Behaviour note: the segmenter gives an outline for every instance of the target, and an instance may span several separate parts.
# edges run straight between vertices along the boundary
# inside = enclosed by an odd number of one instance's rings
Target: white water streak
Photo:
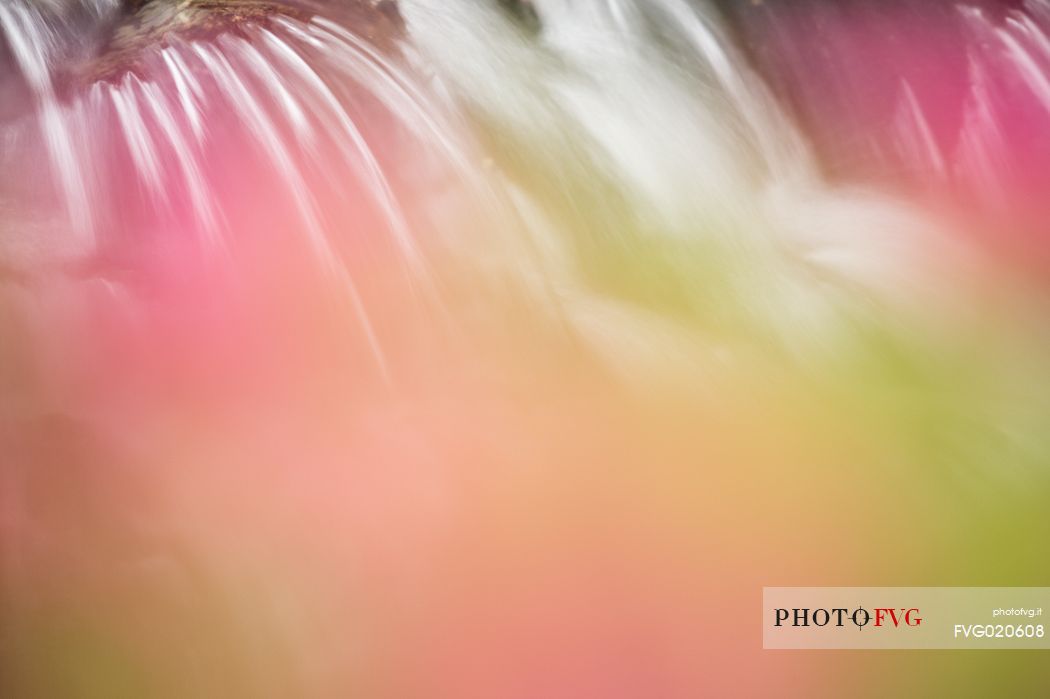
[[[193,49],[199,59],[223,89],[232,109],[242,116],[257,144],[269,157],[277,172],[283,179],[305,226],[312,248],[328,273],[345,286],[374,356],[381,369],[386,373],[386,361],[361,297],[352,279],[337,257],[327,239],[316,205],[300,172],[276,128],[259,102],[223,54],[214,47],[195,42]]]
[[[189,196],[193,211],[206,243],[209,247],[220,247],[222,242],[219,236],[220,217],[210,192],[211,188],[200,167],[191,146],[174,117],[175,113],[163,92],[152,84],[143,84],[139,86],[141,102],[147,105],[166,140],[182,173],[183,184]]]
[[[170,205],[162,171],[162,166],[156,151],[151,132],[145,123],[138,99],[141,83],[135,76],[128,74],[120,86],[110,86],[110,96],[117,114],[132,160],[150,195],[161,206],[167,209]]]
[[[0,3],[0,24],[20,68],[35,93],[40,126],[53,174],[57,178],[72,230],[79,234],[86,249],[94,246],[93,222],[78,153],[74,145],[73,131],[85,125],[70,123],[70,115],[58,102],[51,80],[50,54],[56,38],[49,29],[48,20],[39,11],[19,3]]]
[[[172,46],[161,50],[161,56],[172,79],[177,93],[180,105],[190,124],[191,129],[198,145],[204,143],[205,131],[202,114],[198,102],[204,100],[204,94],[199,83],[191,71],[186,66],[180,54]]]
[[[323,119],[343,153],[347,163],[356,166],[360,180],[370,189],[386,215],[386,220],[402,253],[415,272],[422,273],[424,268],[421,255],[404,220],[402,213],[379,164],[363,136],[329,87],[309,64],[288,44],[266,30],[259,30],[274,57],[290,68],[303,82],[307,90],[304,95],[312,98],[319,117]]]

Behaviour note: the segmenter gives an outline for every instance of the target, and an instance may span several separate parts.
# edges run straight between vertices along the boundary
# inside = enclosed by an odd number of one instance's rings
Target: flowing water
[[[947,49],[929,60],[957,82],[954,111],[937,101],[937,80],[901,80],[876,95],[862,73],[886,65],[873,25],[825,3],[772,7],[732,24],[714,4],[685,0],[406,0],[383,3],[291,3],[201,29],[217,9],[204,2],[145,2],[129,19],[116,0],[0,0],[4,107],[0,108],[0,276],[4,291],[0,412],[10,424],[3,510],[5,607],[24,640],[10,686],[37,694],[86,687],[116,697],[181,685],[185,696],[639,696],[690,696],[772,686],[730,670],[757,658],[738,644],[713,643],[684,619],[705,610],[675,580],[737,602],[771,570],[789,576],[796,556],[839,545],[838,526],[877,550],[925,523],[930,508],[969,533],[1010,516],[1028,522],[1047,486],[1046,371],[1041,285],[1029,286],[988,230],[1038,221],[1042,151],[1023,139],[1050,124],[1050,3],[1032,0],[1004,12],[962,2],[945,15]],[[873,508],[903,477],[916,489],[886,533],[866,533],[850,503],[818,508],[847,490]],[[990,488],[1017,498],[968,520],[969,498]],[[842,63],[817,62],[810,35],[827,39]],[[52,679],[33,669],[50,661],[80,669]],[[980,558],[957,555],[952,572],[970,571]],[[698,675],[686,655],[699,646],[707,659]],[[950,546],[955,539],[933,526],[928,539]],[[1036,526],[1016,546],[1039,548]],[[1041,234],[1023,234],[1027,250],[1041,249]],[[843,565],[862,572],[866,562],[845,553]]]
[[[549,249],[571,268],[576,235],[591,238],[585,244],[628,246],[633,236],[666,238],[674,244],[750,248],[778,276],[795,277],[792,265],[813,266],[881,287],[907,285],[914,269],[891,270],[886,255],[924,256],[923,224],[877,197],[839,195],[821,183],[804,142],[728,41],[713,11],[684,1],[653,3],[535,3],[539,34],[532,36],[498,5],[401,3],[406,34],[396,55],[382,53],[348,28],[319,16],[306,22],[288,17],[213,40],[173,40],[142,48],[131,72],[77,88],[66,101],[57,99],[54,73],[63,65],[57,16],[22,2],[4,6],[5,31],[36,111],[8,127],[10,172],[33,172],[44,162],[55,198],[40,204],[66,212],[47,247],[75,257],[89,257],[157,235],[195,242],[207,256],[217,253],[246,235],[219,178],[216,152],[232,152],[231,158],[255,158],[275,198],[295,209],[294,226],[322,265],[334,271],[346,266],[339,227],[318,188],[351,190],[354,207],[377,217],[386,230],[368,233],[396,247],[411,275],[424,275],[433,234],[411,229],[404,208],[446,187],[463,189],[469,214],[504,217],[508,197],[552,221],[524,223],[515,243]],[[820,232],[806,222],[843,207],[857,209],[860,221],[874,217],[880,230]],[[480,243],[498,253],[511,242],[456,240],[462,229],[439,234],[458,256],[469,257]],[[529,274],[553,277],[555,285],[571,282],[547,260]],[[15,249],[28,245],[14,229],[4,237]],[[582,207],[585,220],[571,220],[567,207]],[[478,163],[496,159],[479,181]],[[90,7],[92,17],[104,18],[106,6]],[[511,268],[528,264],[508,258]]]

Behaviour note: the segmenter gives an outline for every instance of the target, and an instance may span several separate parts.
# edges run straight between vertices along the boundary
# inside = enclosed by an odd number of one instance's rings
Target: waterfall
[[[618,324],[592,320],[596,308],[621,318],[671,292],[694,314],[717,296],[758,331],[790,343],[823,330],[856,284],[899,300],[930,292],[930,262],[951,248],[922,216],[880,195],[833,188],[821,180],[805,141],[734,46],[714,9],[684,0],[533,2],[538,27],[532,33],[498,3],[408,1],[397,6],[406,24],[394,50],[383,50],[332,15],[276,16],[265,25],[248,23],[217,39],[175,35],[140,49],[123,72],[56,96],[61,16],[21,2],[2,7],[4,33],[33,92],[34,114],[4,128],[21,132],[8,159],[30,171],[43,155],[66,216],[65,230],[47,245],[74,257],[125,257],[128,249],[191,244],[204,256],[226,254],[259,225],[239,212],[245,195],[279,209],[335,283],[345,289],[378,360],[382,353],[354,280],[357,255],[349,239],[396,250],[408,284],[427,287],[434,255],[472,260],[517,280],[530,295],[604,334]],[[595,267],[626,265],[639,247],[666,259],[665,281],[631,290],[602,288]],[[255,192],[237,191],[230,163],[249,162]],[[86,14],[104,17],[110,5],[96,2]],[[602,335],[594,343],[605,348],[619,340]],[[458,211],[448,218],[454,190]],[[430,207],[444,207],[440,224]]]

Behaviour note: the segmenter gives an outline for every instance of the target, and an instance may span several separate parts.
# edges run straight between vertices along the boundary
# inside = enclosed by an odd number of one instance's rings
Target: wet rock
[[[287,0],[125,0],[121,19],[113,28],[109,38],[96,58],[75,70],[71,82],[78,83],[115,79],[129,71],[135,71],[139,54],[147,47],[162,45],[174,35],[184,39],[208,39],[225,32],[236,32],[240,26],[248,24],[266,26],[276,17],[288,17],[305,20],[318,13],[337,18],[346,26],[352,26],[359,35],[367,38],[381,48],[392,48],[393,42],[402,32],[403,26],[396,3],[391,0],[321,0],[298,2]]]

